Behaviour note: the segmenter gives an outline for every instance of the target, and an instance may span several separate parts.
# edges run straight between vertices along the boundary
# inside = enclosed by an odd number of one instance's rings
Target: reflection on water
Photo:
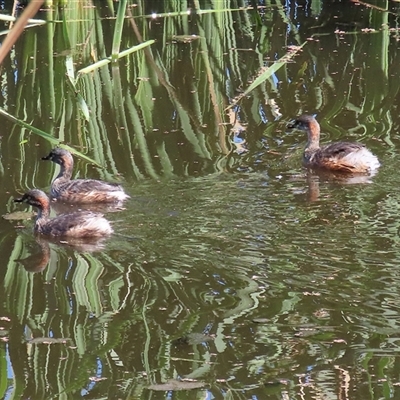
[[[134,198],[120,214],[112,213],[116,227],[116,236],[107,241],[108,250],[99,254],[87,255],[56,246],[52,263],[39,280],[34,281],[15,267],[8,269],[9,290],[18,290],[24,281],[36,291],[32,310],[43,308],[54,316],[50,326],[35,328],[26,339],[50,337],[53,331],[55,339],[72,338],[75,344],[44,342],[35,347],[35,352],[50,352],[52,358],[71,359],[76,352],[82,355],[85,365],[92,365],[93,370],[88,373],[76,368],[73,377],[82,376],[101,387],[109,385],[102,379],[112,372],[111,366],[103,365],[101,374],[95,368],[95,355],[105,363],[108,358],[107,348],[113,343],[113,358],[124,368],[116,375],[123,379],[124,371],[158,371],[152,378],[153,385],[164,383],[158,364],[168,352],[172,358],[167,370],[176,371],[170,378],[195,379],[198,384],[213,382],[212,393],[242,390],[262,393],[279,392],[300,386],[314,393],[310,381],[317,387],[327,380],[326,375],[341,376],[331,365],[348,365],[357,348],[357,359],[372,349],[364,330],[396,334],[382,313],[379,297],[383,295],[389,309],[396,310],[387,293],[371,292],[370,278],[365,275],[366,267],[383,268],[373,245],[363,240],[363,248],[356,248],[355,243],[365,236],[365,224],[376,211],[360,213],[354,196],[362,196],[365,202],[375,197],[374,185],[350,186],[321,182],[321,195],[318,201],[309,204],[306,194],[307,180],[292,180],[290,174],[273,180],[261,174],[224,175],[193,180],[136,185]],[[184,346],[176,346],[176,339],[184,337],[201,337],[200,333],[213,336],[213,340],[187,340]],[[139,372],[137,385],[145,389],[149,384],[148,379]],[[76,329],[86,332],[86,340],[73,334]],[[45,369],[39,358],[34,370]],[[137,355],[138,351],[145,353],[145,365]],[[380,290],[385,290],[390,276],[386,270],[386,281]],[[127,233],[136,238],[134,242],[124,239]],[[373,287],[379,290],[377,282],[372,276]],[[88,391],[92,385],[80,382]],[[48,250],[48,242],[40,243]],[[105,331],[109,338],[103,343]]]
[[[187,378],[216,395],[227,391],[253,393],[266,397],[289,391],[294,395],[300,391],[313,398],[321,387],[333,385],[337,380],[347,382],[342,390],[360,390],[358,384],[371,376],[374,363],[383,358],[395,364],[397,347],[397,297],[399,281],[395,271],[399,262],[396,235],[389,222],[395,197],[385,197],[379,187],[383,182],[378,174],[376,184],[350,185],[320,180],[320,197],[311,203],[307,197],[308,183],[306,178],[293,180],[291,173],[271,180],[265,174],[220,174],[201,179],[141,184],[135,186],[135,196],[124,211],[107,215],[114,220],[116,235],[107,241],[105,251],[91,255],[53,245],[52,265],[33,281],[23,270],[9,267],[7,271],[7,291],[23,290],[23,282],[35,292],[30,312],[44,317],[40,309],[53,316],[49,325],[32,327],[28,339],[53,336],[57,339],[72,338],[73,343],[40,343],[34,350],[38,355],[48,353],[63,368],[75,366],[71,373],[71,384],[80,377],[80,386],[89,392],[95,387],[102,391],[108,387],[117,396],[121,394],[118,382],[128,374],[136,377],[135,390],[146,390],[149,385],[155,392],[173,379]],[[45,357],[32,357],[34,371],[46,370]],[[200,338],[185,341],[184,345],[176,345],[177,338]],[[200,334],[212,336],[213,340],[202,340]],[[79,353],[81,361],[78,365],[72,361]],[[117,375],[112,382],[103,379],[111,375]],[[13,324],[22,323],[15,313]],[[127,233],[136,240],[126,240]],[[19,343],[19,353],[26,351]],[[167,356],[169,365],[162,365]]]
[[[42,272],[47,266],[50,260],[50,246],[46,240],[42,240],[39,238],[35,241],[39,244],[39,249],[34,252],[27,257],[19,259],[15,259],[14,261],[18,262],[23,265],[26,271],[31,272]]]
[[[296,179],[306,180],[308,187],[308,201],[315,201],[319,199],[320,192],[319,188],[320,186],[320,182],[330,182],[335,184],[344,185],[356,185],[373,184],[373,177],[378,173],[375,171],[370,174],[350,174],[326,171],[327,170],[312,169],[308,169],[305,176],[301,175],[300,177],[293,177]]]
[[[92,253],[104,250],[106,239],[97,237],[93,238],[54,238],[37,235],[35,238],[38,248],[33,250],[33,254],[31,254],[27,257],[13,260],[21,263],[28,272],[41,272],[46,268],[50,260],[51,253],[50,250],[50,242],[59,245],[57,246],[68,248],[79,252]]]
[[[145,55],[139,51],[116,66],[82,78],[81,91],[91,110],[91,122],[79,119],[80,110],[60,82],[65,82],[64,48],[53,49],[60,56],[42,63],[55,66],[42,72],[41,62],[14,73],[21,63],[9,64],[5,105],[82,150],[87,150],[106,169],[94,172],[87,163],[77,163],[73,176],[108,179],[106,171],[123,176],[131,198],[122,209],[104,209],[116,232],[102,242],[51,241],[17,232],[11,221],[1,221],[0,253],[3,258],[0,330],[3,363],[10,380],[0,385],[1,397],[44,398],[116,398],[353,399],[398,398],[400,253],[399,248],[400,183],[398,158],[399,94],[398,43],[394,5],[388,14],[371,7],[312,1],[303,6],[289,1],[286,9],[277,5],[248,10],[135,19],[136,27],[143,37],[158,39]],[[304,135],[285,131],[288,120],[305,112],[318,112],[325,142],[340,140],[362,141],[379,157],[383,166],[375,176],[343,176],[303,170],[301,163]],[[6,198],[27,187],[47,188],[52,180],[53,166],[38,162],[48,145],[36,136],[29,137],[8,125],[9,137],[1,142],[0,175],[6,196],[0,213],[13,212],[13,203]],[[78,19],[88,23],[82,42],[70,35],[71,46],[79,50],[77,65],[88,65],[96,52],[103,54],[105,46],[80,46],[100,33],[108,49],[112,21],[85,14]],[[301,53],[290,63],[278,69],[235,108],[224,112],[232,98],[286,52],[287,46],[308,40]],[[146,1],[129,11],[148,13],[159,10],[161,2]],[[77,18],[54,15],[69,22],[62,32],[55,23],[54,38],[65,38]],[[50,40],[49,32],[32,30],[25,35],[28,40]],[[136,36],[134,29],[125,32],[123,44],[130,48]],[[194,41],[170,41],[184,34],[200,36]],[[53,95],[48,99],[41,90],[55,85]],[[360,31],[374,22],[376,33]],[[83,13],[97,12],[84,7]],[[18,56],[24,49],[16,46]]]

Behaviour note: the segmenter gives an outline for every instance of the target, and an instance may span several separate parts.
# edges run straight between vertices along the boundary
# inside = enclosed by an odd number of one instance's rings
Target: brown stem
[[[0,48],[0,63],[1,65],[6,56],[25,28],[29,19],[33,17],[37,12],[40,8],[44,1],[45,0],[32,0],[18,19],[13,27],[6,37]]]

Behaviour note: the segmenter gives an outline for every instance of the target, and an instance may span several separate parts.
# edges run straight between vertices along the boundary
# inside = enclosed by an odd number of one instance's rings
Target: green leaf
[[[51,135],[15,117],[4,110],[4,109],[0,108],[0,114],[11,121],[31,131],[35,134],[43,138],[52,144],[64,148],[72,153],[101,168],[102,166],[92,159],[84,154],[69,146],[61,143],[60,141]],[[21,144],[25,142],[22,140]]]
[[[236,105],[242,98],[246,96],[257,87],[268,79],[277,71],[282,67],[288,63],[302,48],[307,42],[306,40],[304,43],[299,46],[292,46],[288,52],[282,57],[277,61],[267,68],[262,68],[259,75],[245,91],[233,100],[229,107],[226,108],[229,109]]]

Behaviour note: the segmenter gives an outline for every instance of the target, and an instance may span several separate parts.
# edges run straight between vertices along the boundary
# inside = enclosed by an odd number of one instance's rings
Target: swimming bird
[[[61,166],[59,174],[52,183],[50,195],[53,199],[73,203],[102,203],[121,202],[131,197],[126,194],[120,185],[92,179],[81,179],[71,180],[74,162],[71,153],[67,150],[60,148],[54,148],[47,157],[42,157],[42,160],[50,160]]]
[[[87,211],[62,214],[54,218],[50,219],[50,199],[44,192],[38,189],[33,189],[25,193],[22,198],[15,199],[14,202],[24,202],[38,209],[38,213],[36,217],[34,228],[34,232],[45,235],[63,237],[61,236],[87,238],[100,237],[110,235],[113,231],[109,221],[104,218],[102,214]]]
[[[289,124],[287,128],[301,130],[307,132],[308,140],[304,151],[303,162],[306,167],[318,167],[334,171],[345,173],[351,173],[368,174],[372,173],[378,169],[380,165],[378,158],[367,149],[363,144],[356,142],[336,142],[320,147],[320,126],[316,119],[310,115],[302,115]]]

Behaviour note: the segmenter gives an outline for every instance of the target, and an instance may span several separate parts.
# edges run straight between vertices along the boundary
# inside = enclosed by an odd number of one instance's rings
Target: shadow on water
[[[150,18],[151,13],[170,13],[168,2],[147,1],[128,2],[135,24],[127,18],[120,49],[137,45],[140,37],[158,40],[144,52],[138,51],[121,60],[116,67],[105,67],[81,78],[79,88],[92,117],[86,122],[65,79],[67,57],[71,57],[77,70],[111,54],[114,21],[112,9],[94,1],[95,7],[52,9],[50,18],[65,22],[27,30],[4,65],[0,106],[93,158],[105,169],[97,170],[83,160],[76,161],[73,178],[98,178],[121,182],[132,198],[120,209],[101,208],[116,230],[111,238],[92,243],[34,238],[30,223],[20,232],[18,222],[0,221],[1,284],[0,339],[4,373],[0,375],[0,397],[53,398],[57,397],[154,398],[313,399],[317,398],[386,399],[398,397],[399,307],[399,175],[399,37],[396,19],[399,5],[393,2],[385,13],[376,5],[320,1],[276,3],[254,2],[258,9],[244,9],[242,2],[209,12],[187,12]],[[306,135],[285,129],[290,119],[305,112],[317,114],[322,130],[321,143],[341,140],[362,142],[378,156],[382,165],[375,177],[341,176],[302,169],[301,161]],[[0,177],[4,193],[1,214],[14,212],[13,195],[33,187],[48,188],[56,173],[56,166],[39,162],[50,146],[44,140],[4,121],[0,166]],[[228,111],[229,103],[292,47],[306,42],[301,51]],[[223,5],[200,1],[202,11]],[[27,52],[36,43],[37,53]],[[71,211],[70,205],[55,212]]]

